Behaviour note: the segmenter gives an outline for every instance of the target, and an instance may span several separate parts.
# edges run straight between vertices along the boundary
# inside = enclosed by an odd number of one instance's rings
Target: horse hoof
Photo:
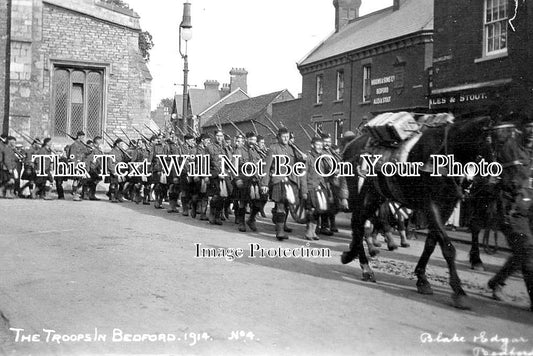
[[[471,307],[468,302],[468,299],[466,295],[462,295],[452,294],[453,306],[458,309],[463,310],[469,310],[472,308]]]
[[[353,261],[357,256],[358,255],[351,251],[346,251],[342,253],[341,258],[341,263],[343,264],[347,264]]]
[[[417,285],[417,290],[419,294],[426,295],[433,295],[434,293],[432,287],[428,284],[424,284],[422,285]]]
[[[476,263],[471,265],[471,269],[477,271],[485,271],[485,268],[483,264],[481,263]]]
[[[363,272],[363,276],[362,280],[366,282],[370,282],[377,283],[377,281],[375,277],[374,273],[368,272]]]

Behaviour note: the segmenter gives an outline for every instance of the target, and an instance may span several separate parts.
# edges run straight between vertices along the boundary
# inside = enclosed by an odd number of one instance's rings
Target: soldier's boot
[[[285,233],[284,228],[285,223],[286,215],[285,213],[280,213],[276,212],[274,216],[276,231],[276,237],[280,242],[289,238]]]
[[[12,187],[6,187],[5,194],[5,198],[8,199],[15,199],[14,190],[14,188]]]
[[[293,232],[293,229],[288,227],[287,223],[288,215],[290,214],[285,213],[284,216],[283,228],[284,232],[291,233]]]
[[[397,244],[394,240],[394,239],[391,233],[389,232],[385,232],[384,234],[387,242],[387,246],[389,251],[393,251],[397,249],[398,249],[399,246]]]
[[[238,226],[238,230],[241,232],[245,232],[247,231],[246,228],[245,220],[246,208],[237,208],[236,212],[235,210],[235,215],[237,220]]]
[[[215,220],[215,224],[218,225],[223,225],[223,219],[222,221],[223,213],[223,209],[219,209],[221,208],[217,209],[216,208]]]
[[[181,200],[182,208],[183,208],[182,215],[185,216],[189,216],[189,201],[186,199],[182,198]]]
[[[89,188],[87,184],[84,184],[82,187],[81,192],[82,190],[80,198],[83,200],[88,200],[89,198],[88,188]]]
[[[216,209],[212,207],[209,208],[208,219],[209,223],[215,225],[216,223]]]
[[[193,219],[195,219],[197,214],[198,204],[197,200],[195,199],[194,198],[191,202],[190,215]]]
[[[324,215],[323,214],[320,218],[321,222],[320,226],[319,233],[320,234],[327,236],[332,236],[333,234],[329,227],[329,221],[328,216]]]
[[[112,203],[116,203],[120,202],[118,200],[115,192],[110,192],[109,194],[111,202]]]
[[[201,221],[205,221],[209,220],[209,217],[205,214],[207,214],[207,202],[203,200],[202,200],[200,204],[200,219]],[[209,210],[211,211],[211,207]],[[214,215],[213,218],[214,220]]]
[[[170,199],[169,202],[169,209],[166,211],[169,213],[179,213],[179,210],[177,208],[177,200],[175,199]]]
[[[147,187],[143,187],[143,205],[150,205],[150,189]]]
[[[366,235],[365,236],[364,238],[367,244],[368,250],[368,251],[371,257],[375,257],[380,251],[374,244],[371,237]]]
[[[44,190],[44,198],[42,198],[46,201],[48,201],[53,200],[51,194],[51,187],[45,187]]]
[[[306,240],[310,240],[310,241],[314,240],[316,225],[316,224],[310,221],[307,224],[307,226],[306,231],[304,236]]]
[[[251,213],[246,223],[250,229],[251,231],[256,232],[258,231],[256,224],[256,218],[258,211],[255,207],[251,209]]]
[[[124,195],[123,196],[123,191],[121,191],[119,190],[116,194],[116,198],[118,202],[121,202],[119,203],[125,202]]]
[[[3,186],[0,186],[0,198],[4,198],[5,196],[6,190],[5,186],[1,185]]]
[[[89,188],[89,200],[94,201],[100,201],[100,199],[96,197],[96,189],[97,185],[96,184],[92,184]]]
[[[34,188],[31,190],[30,199],[38,199],[38,189],[35,185]]]
[[[79,190],[78,186],[74,186],[73,184],[72,189],[73,201],[81,201],[81,196],[80,198]]]
[[[330,215],[329,219],[330,221],[330,231],[334,233],[338,233],[339,231],[336,224],[336,216],[334,215]]]

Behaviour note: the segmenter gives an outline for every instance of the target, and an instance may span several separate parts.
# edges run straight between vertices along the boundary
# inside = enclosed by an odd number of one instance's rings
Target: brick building
[[[344,131],[357,128],[361,123],[382,112],[403,110],[418,111],[427,110],[428,77],[428,69],[431,65],[433,44],[433,0],[395,0],[392,6],[364,16],[359,16],[360,0],[334,0],[336,24],[334,33],[319,45],[297,65],[302,77],[302,98],[291,105],[301,105],[300,110],[289,110],[285,106],[282,111],[274,107],[274,116],[276,120],[288,121],[294,118],[294,112],[299,112],[299,120],[304,124],[312,123],[315,127],[330,133],[338,140]],[[297,139],[306,140],[305,135],[297,135]]]
[[[139,126],[150,121],[151,76],[138,47],[140,30],[139,17],[135,12],[102,3],[98,0],[13,0],[12,15],[11,62],[10,127],[34,136],[52,136],[55,142],[62,143],[69,141],[61,131],[73,133],[83,129],[90,138],[105,131],[120,133],[121,128],[128,131],[132,125]]]
[[[450,111],[457,115],[465,116],[487,114],[495,116],[522,111],[532,113],[532,49],[533,45],[531,16],[533,11],[528,1],[496,0],[465,1],[459,0],[435,0],[435,24],[433,68],[430,107],[435,111]],[[515,5],[519,6],[516,15]]]

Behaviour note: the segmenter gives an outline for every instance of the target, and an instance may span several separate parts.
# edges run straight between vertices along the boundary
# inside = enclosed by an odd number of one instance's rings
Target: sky
[[[288,89],[295,97],[301,92],[301,76],[296,66],[307,54],[334,31],[334,9],[332,0],[190,0],[192,12],[193,37],[188,43],[189,69],[189,84],[201,89],[206,79],[217,80],[221,83],[229,83],[229,71],[234,67],[248,70],[248,95],[256,96],[284,89]],[[151,52],[149,67],[153,77],[152,86],[152,109],[155,109],[162,98],[167,98],[183,91],[183,61],[179,53],[178,42],[178,29],[182,18],[183,4],[184,0],[126,0],[139,15],[142,29],[151,33],[155,45]],[[392,0],[363,0],[360,12],[363,15],[392,5]]]

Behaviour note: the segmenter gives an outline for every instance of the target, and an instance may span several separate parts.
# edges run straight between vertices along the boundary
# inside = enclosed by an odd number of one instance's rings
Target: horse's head
[[[454,159],[459,162],[474,162],[483,157],[486,161],[493,161],[491,145],[491,141],[489,128],[492,126],[492,119],[486,115],[482,117],[459,119],[451,126],[448,136],[448,153],[454,155]]]

